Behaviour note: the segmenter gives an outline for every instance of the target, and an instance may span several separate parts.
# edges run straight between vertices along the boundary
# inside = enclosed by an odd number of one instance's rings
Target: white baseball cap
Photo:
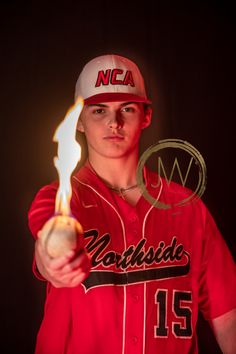
[[[151,101],[147,99],[144,82],[143,78],[137,65],[129,59],[118,55],[108,54],[94,58],[85,65],[77,81],[75,91],[75,100],[80,96],[84,99],[84,104],[93,104],[105,102],[120,101],[138,102],[151,103]]]

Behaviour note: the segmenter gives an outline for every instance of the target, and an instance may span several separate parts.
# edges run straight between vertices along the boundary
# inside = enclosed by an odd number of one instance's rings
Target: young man
[[[35,197],[29,212],[29,226],[35,238],[35,275],[47,281],[48,289],[44,317],[37,339],[36,354],[111,354],[197,353],[196,323],[199,309],[210,323],[223,352],[229,354],[236,353],[235,337],[236,333],[236,312],[235,263],[209,212],[200,200],[180,208],[160,209],[151,204],[143,197],[137,184],[136,171],[139,157],[138,150],[139,139],[143,129],[149,126],[152,112],[146,94],[142,76],[136,64],[126,58],[115,55],[104,55],[91,60],[84,68],[79,77],[76,87],[76,96],[83,96],[85,105],[78,121],[78,130],[85,134],[88,146],[88,158],[85,164],[72,178],[72,192],[71,207],[72,213],[82,225],[84,230],[85,250],[77,255],[71,250],[66,256],[52,259],[46,253],[38,234],[45,223],[54,213],[55,197],[58,186],[56,182],[42,188]],[[157,189],[157,175],[144,167],[142,180],[151,196],[162,203],[173,204],[186,197],[188,192],[182,187],[172,182],[169,187],[164,179]]]

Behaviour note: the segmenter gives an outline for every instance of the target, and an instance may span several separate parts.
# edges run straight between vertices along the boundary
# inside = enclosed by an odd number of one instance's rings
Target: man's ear
[[[82,121],[81,116],[79,116],[77,124],[77,130],[81,132],[84,132],[83,122]]]
[[[152,109],[153,108],[149,107],[145,109],[143,122],[142,123],[142,129],[143,129],[149,126],[151,122],[152,114]]]

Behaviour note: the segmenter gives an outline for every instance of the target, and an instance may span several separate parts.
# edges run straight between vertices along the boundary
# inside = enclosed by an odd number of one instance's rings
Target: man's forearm
[[[217,341],[221,349],[224,354],[236,354],[236,309],[233,309],[225,314],[216,318],[211,321],[211,326],[215,335]]]

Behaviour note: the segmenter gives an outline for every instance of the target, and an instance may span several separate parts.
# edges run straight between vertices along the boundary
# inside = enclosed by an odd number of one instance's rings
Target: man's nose
[[[109,127],[112,128],[121,128],[123,125],[123,120],[122,120],[120,112],[113,112],[110,116],[108,122]]]

